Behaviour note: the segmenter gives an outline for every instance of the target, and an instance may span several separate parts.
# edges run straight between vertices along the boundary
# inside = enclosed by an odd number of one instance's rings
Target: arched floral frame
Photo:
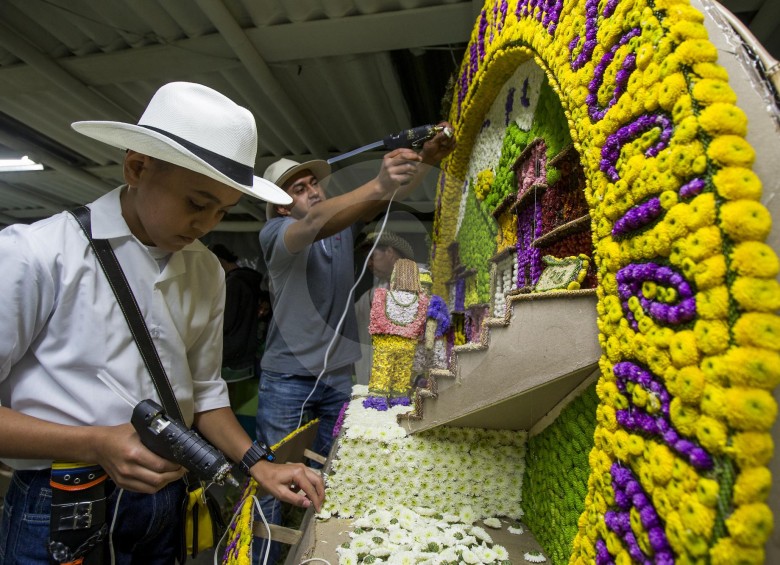
[[[772,392],[780,381],[780,293],[776,279],[780,266],[774,250],[764,243],[772,226],[769,212],[760,204],[761,182],[751,169],[756,154],[745,138],[748,124],[703,24],[704,16],[685,0],[495,0],[486,2],[475,27],[455,87],[450,115],[459,145],[444,165],[440,180],[432,259],[434,293],[445,295],[452,268],[446,248],[457,238],[456,218],[471,153],[486,111],[515,68],[532,57],[545,72],[562,105],[585,172],[598,278],[598,320],[602,375],[596,388],[599,397],[587,495],[571,557],[571,563],[660,563],[708,561],[715,563],[764,563],[764,547],[774,523],[767,501],[772,477],[767,467],[773,452],[771,429],[778,411]]]

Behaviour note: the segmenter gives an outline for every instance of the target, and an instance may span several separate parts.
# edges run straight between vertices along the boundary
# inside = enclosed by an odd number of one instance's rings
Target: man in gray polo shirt
[[[353,365],[361,356],[354,309],[349,293],[354,281],[354,236],[366,221],[370,221],[386,207],[389,199],[400,200],[415,188],[428,170],[454,149],[454,138],[441,132],[425,144],[419,154],[411,149],[397,149],[385,155],[377,177],[350,192],[328,199],[323,185],[331,171],[326,161],[316,160],[300,163],[282,158],[265,169],[264,178],[278,185],[293,197],[293,204],[286,206],[267,206],[268,220],[260,234],[260,243],[268,269],[273,315],[262,360],[258,399],[257,434],[269,445],[273,445],[301,425],[303,413],[320,418],[319,433],[313,450],[327,457],[332,443],[332,430],[343,404],[349,400],[352,384]],[[267,498],[263,500],[263,511],[269,522],[280,523],[280,503],[272,504]],[[263,550],[264,541],[257,538],[255,556]],[[273,543],[269,563],[274,563],[276,552]]]

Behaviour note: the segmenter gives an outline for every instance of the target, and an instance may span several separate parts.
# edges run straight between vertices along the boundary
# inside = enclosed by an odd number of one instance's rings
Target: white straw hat
[[[149,103],[137,125],[110,121],[81,121],[71,124],[75,130],[87,136],[116,147],[132,150],[188,169],[207,176],[254,197],[277,204],[288,204],[293,201],[288,194],[273,183],[254,175],[253,169],[257,150],[257,132],[254,118],[250,111],[238,105],[220,93],[203,85],[184,82],[172,82],[160,87]]]
[[[263,175],[264,179],[280,187],[288,180],[301,171],[308,170],[314,175],[321,184],[324,184],[331,173],[331,166],[324,160],[312,160],[301,163],[285,158],[281,158],[267,167]],[[274,205],[270,204],[266,206],[266,216],[269,218],[277,216]]]

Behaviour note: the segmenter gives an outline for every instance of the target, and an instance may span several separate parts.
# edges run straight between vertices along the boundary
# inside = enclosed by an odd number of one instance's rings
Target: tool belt
[[[107,541],[106,506],[106,486],[107,474],[100,466],[91,464],[67,462],[55,462],[52,466],[50,484],[52,491],[49,550],[53,563],[64,565],[102,565]]]

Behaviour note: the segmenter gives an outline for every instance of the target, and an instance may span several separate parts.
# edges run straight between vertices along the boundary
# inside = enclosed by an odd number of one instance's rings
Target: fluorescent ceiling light
[[[22,171],[43,170],[43,165],[33,161],[26,156],[19,159],[0,159],[0,172],[15,172]]]

